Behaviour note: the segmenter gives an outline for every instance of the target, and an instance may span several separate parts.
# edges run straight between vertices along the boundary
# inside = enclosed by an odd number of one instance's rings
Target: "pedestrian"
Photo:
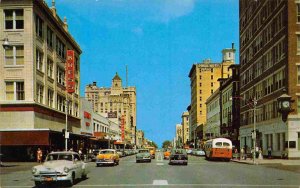
[[[237,159],[238,151],[238,149],[236,147],[234,150],[235,155],[235,159]]]
[[[259,149],[259,154],[258,159],[263,159],[262,151],[260,147]]]
[[[270,145],[268,148],[268,158],[271,158],[271,155],[272,149]]]
[[[39,148],[38,147],[37,154],[37,162],[39,163],[43,162],[42,161],[43,154],[41,149]]]
[[[245,152],[244,147],[243,147],[240,152],[241,155],[240,158],[241,159],[243,160],[244,158],[244,154]]]

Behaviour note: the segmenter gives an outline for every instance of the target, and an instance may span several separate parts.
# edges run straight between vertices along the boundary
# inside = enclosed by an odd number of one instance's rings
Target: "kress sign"
[[[74,61],[75,63],[74,51],[72,50],[67,50],[67,60],[65,66],[66,66],[65,69],[66,86],[68,94],[69,93],[74,93],[75,91],[75,66]]]

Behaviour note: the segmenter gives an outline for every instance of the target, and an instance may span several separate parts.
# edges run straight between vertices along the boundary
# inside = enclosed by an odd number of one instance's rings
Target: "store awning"
[[[34,145],[45,146],[49,145],[49,135],[50,131],[49,130],[37,131],[33,130],[27,131],[23,131],[19,130],[21,131],[0,131],[0,145],[3,146],[15,146]]]

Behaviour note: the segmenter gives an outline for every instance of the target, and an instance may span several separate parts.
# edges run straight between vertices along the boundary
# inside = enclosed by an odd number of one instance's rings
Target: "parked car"
[[[109,165],[118,165],[119,163],[119,155],[118,155],[116,150],[112,149],[102,149],[104,150],[100,150],[98,155],[97,156],[96,161],[96,165],[98,166],[107,164],[107,165],[111,164]]]
[[[139,149],[137,154],[136,155],[136,163],[141,162],[148,161],[146,162],[151,162],[151,155],[149,149]]]
[[[192,149],[188,149],[187,152],[187,154],[192,154],[193,149],[192,151]]]
[[[170,150],[165,150],[164,153],[164,159],[169,159],[171,152]]]
[[[195,151],[195,155],[198,156],[205,156],[205,154],[204,150],[200,149],[198,149]]]
[[[173,149],[171,152],[171,154],[169,158],[169,163],[170,165],[175,164],[182,164],[187,165],[188,163],[188,157],[186,151],[187,150],[181,149]]]
[[[125,153],[124,150],[120,149],[118,149],[116,150],[120,158],[125,157]]]
[[[91,161],[96,161],[96,159],[99,153],[100,149],[94,149],[92,152],[92,157]]]
[[[87,167],[87,164],[82,161],[78,153],[74,152],[50,152],[52,153],[48,154],[43,164],[35,166],[32,169],[32,179],[35,183],[36,187],[46,182],[57,182],[64,181],[68,182],[71,187],[74,183],[75,179],[81,178],[84,179],[86,178],[89,171]]]

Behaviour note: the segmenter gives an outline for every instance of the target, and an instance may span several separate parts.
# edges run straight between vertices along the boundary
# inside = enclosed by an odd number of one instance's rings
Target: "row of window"
[[[24,83],[23,81],[6,81],[5,84],[5,99],[10,101],[21,100],[25,100],[25,96]],[[54,99],[54,92],[52,89],[48,89],[47,92],[47,101],[45,101],[45,89],[43,85],[41,84],[37,84],[36,87],[36,102],[40,103],[41,104],[45,104],[51,108],[55,108]],[[56,109],[60,111],[65,112],[65,98],[57,93]],[[73,107],[72,102],[69,102],[68,110],[70,115],[78,116],[78,104],[75,103]]]
[[[272,93],[277,90],[281,89],[284,85],[286,77],[285,74],[284,69],[282,69],[267,77],[263,80],[258,83],[254,86],[249,89],[242,94],[243,98],[243,100],[241,100],[241,105],[243,106],[248,105],[249,100],[256,98],[257,100],[263,97]]]
[[[284,57],[285,59],[285,38],[284,38],[281,40],[275,45],[271,48],[261,57],[244,72],[241,77],[241,81],[242,85],[245,85],[249,83],[249,82],[263,74],[263,73],[272,67],[277,63],[281,61]],[[245,56],[241,55],[242,61],[244,61],[243,58]]]
[[[94,132],[101,132],[108,133],[109,131],[108,127],[103,126],[98,123],[93,123],[94,127]]]
[[[214,78],[213,74],[212,76],[211,74],[211,80],[215,79]],[[202,75],[200,75],[199,77],[200,81],[202,79]],[[212,68],[212,70],[213,70],[213,69]]]
[[[255,112],[256,116],[256,120],[257,124],[259,122],[268,120],[279,117],[279,114],[277,110],[277,101],[272,101],[274,102],[264,104],[261,106],[257,107]],[[253,124],[254,120],[254,111],[255,110],[251,109],[242,113],[241,114],[241,126],[244,125],[246,125]]]

